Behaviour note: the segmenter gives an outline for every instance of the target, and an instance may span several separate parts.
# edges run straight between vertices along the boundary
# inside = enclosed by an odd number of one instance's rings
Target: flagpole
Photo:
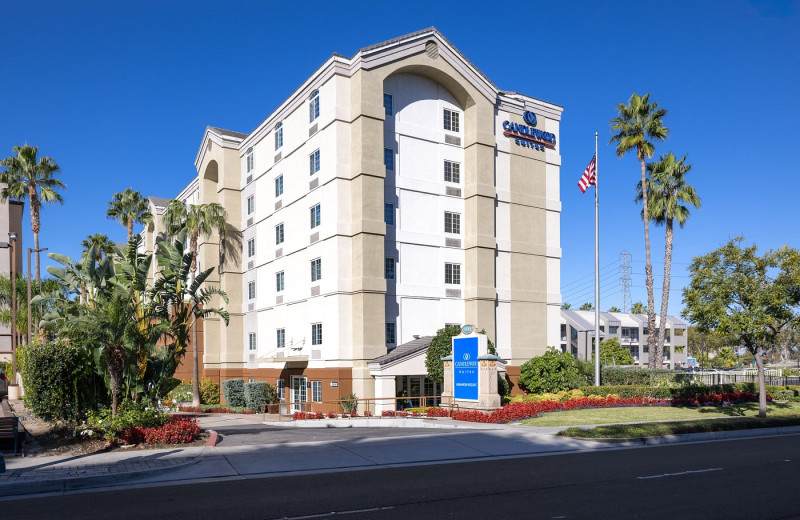
[[[599,316],[599,305],[600,301],[599,294],[599,213],[598,194],[599,182],[598,133],[595,131],[595,321],[595,386],[600,386],[600,359]]]

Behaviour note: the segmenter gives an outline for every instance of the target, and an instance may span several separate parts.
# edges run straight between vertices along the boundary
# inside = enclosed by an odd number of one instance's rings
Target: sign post
[[[462,409],[470,409],[490,411],[501,407],[500,397],[497,390],[497,377],[499,357],[488,353],[488,343],[486,335],[477,333],[471,325],[465,325],[462,329],[462,333],[452,338],[452,355],[442,358],[444,365],[444,387],[443,398],[452,397],[453,401]]]

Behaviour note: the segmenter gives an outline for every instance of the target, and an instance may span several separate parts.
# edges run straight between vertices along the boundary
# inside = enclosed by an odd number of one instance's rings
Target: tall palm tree
[[[29,199],[30,205],[31,226],[34,237],[34,249],[39,249],[40,213],[41,203],[63,203],[63,199],[59,191],[65,188],[63,182],[54,176],[61,169],[51,157],[41,157],[37,158],[38,148],[26,144],[22,146],[14,146],[13,151],[18,155],[9,157],[0,161],[0,166],[5,166],[5,171],[0,172],[0,182],[7,184],[0,193],[0,199],[5,201],[11,198],[18,200]],[[41,280],[39,255],[37,251],[35,261],[36,277],[37,283]]]
[[[658,225],[665,225],[665,246],[664,281],[662,289],[661,312],[658,340],[659,349],[663,349],[665,337],[665,329],[670,286],[671,266],[671,261],[673,246],[673,222],[677,221],[680,227],[683,228],[690,214],[689,204],[695,208],[700,208],[701,200],[694,187],[685,184],[685,176],[691,170],[692,166],[685,163],[687,156],[685,155],[678,161],[671,151],[665,156],[661,156],[659,160],[646,165],[649,177],[646,181],[647,193],[643,192],[641,182],[637,187],[638,194],[637,200],[642,199],[646,196],[650,198],[649,217]]]
[[[662,118],[668,113],[665,109],[659,108],[657,102],[649,103],[649,93],[643,96],[633,93],[627,105],[621,103],[616,106],[618,116],[611,120],[611,131],[617,133],[612,136],[610,143],[617,143],[616,154],[620,158],[634,149],[641,168],[641,183],[645,184],[646,174],[645,159],[652,157],[654,152],[653,140],[665,140],[670,130],[663,125]],[[659,368],[662,362],[662,352],[657,345],[655,327],[655,310],[652,267],[650,253],[649,218],[644,218],[646,261],[645,269],[648,300],[648,328],[649,364],[650,368]],[[643,215],[649,215],[649,201],[646,189],[642,198],[644,209]]]
[[[171,200],[168,204],[164,216],[164,223],[168,236],[176,236],[180,230],[184,229],[189,237],[189,246],[192,256],[190,268],[192,281],[194,283],[197,267],[198,237],[208,237],[215,232],[224,235],[227,225],[227,214],[223,206],[217,203],[211,203],[199,205],[187,205],[178,200]],[[196,322],[192,322],[193,338],[192,342],[193,348],[193,406],[199,406],[200,402],[199,387],[199,367],[196,328]]]
[[[646,314],[647,310],[645,306],[642,302],[637,302],[635,303],[634,303],[631,309],[631,313],[634,314]]]
[[[107,255],[113,253],[113,243],[110,241],[108,235],[97,233],[86,237],[88,238],[82,241],[82,245],[85,253],[94,245],[97,255],[97,261],[101,261],[104,255]]]
[[[107,218],[119,221],[122,225],[127,227],[127,241],[130,242],[133,234],[133,229],[134,223],[147,224],[152,223],[153,218],[149,210],[149,205],[147,199],[142,196],[140,192],[132,190],[132,188],[126,188],[123,192],[119,192],[114,195],[108,206],[107,214]]]

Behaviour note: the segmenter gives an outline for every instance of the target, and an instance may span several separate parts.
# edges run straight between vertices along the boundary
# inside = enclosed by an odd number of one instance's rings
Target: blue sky
[[[41,246],[76,257],[85,236],[99,231],[124,242],[125,228],[104,218],[110,196],[130,186],[146,195],[173,197],[195,174],[193,162],[206,124],[249,133],[334,52],[350,56],[362,47],[434,25],[501,89],[518,91],[565,107],[561,126],[562,284],[564,299],[576,306],[593,299],[593,194],[581,195],[576,183],[593,153],[595,130],[600,134],[601,230],[601,309],[622,304],[619,276],[619,252],[631,251],[632,301],[645,301],[643,229],[633,197],[640,170],[633,155],[618,160],[608,142],[616,104],[627,100],[633,92],[646,93],[668,110],[669,139],[657,147],[657,154],[687,154],[693,169],[687,179],[703,198],[703,208],[676,232],[670,313],[681,312],[680,289],[688,280],[686,268],[691,260],[740,234],[761,248],[800,247],[800,228],[796,225],[800,97],[800,5],[797,1],[741,1],[605,2],[587,1],[492,3],[480,2],[312,2],[97,1],[57,2],[0,0],[0,19],[5,20],[0,56],[5,71],[1,85],[0,157],[10,156],[14,145],[29,142],[61,164],[66,205],[42,209]],[[663,264],[663,229],[652,227],[652,252],[659,303]],[[26,246],[32,246],[29,220],[25,217]]]

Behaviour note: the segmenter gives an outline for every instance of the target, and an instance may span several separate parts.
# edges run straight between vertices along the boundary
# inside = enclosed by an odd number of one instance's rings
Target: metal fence
[[[730,374],[722,372],[720,373],[707,373],[699,372],[695,373],[676,374],[675,380],[684,383],[691,381],[697,383],[701,383],[705,385],[712,385],[738,383],[757,383],[758,379],[757,374]],[[791,385],[800,385],[800,376],[787,376],[765,375],[765,384],[774,386]]]

